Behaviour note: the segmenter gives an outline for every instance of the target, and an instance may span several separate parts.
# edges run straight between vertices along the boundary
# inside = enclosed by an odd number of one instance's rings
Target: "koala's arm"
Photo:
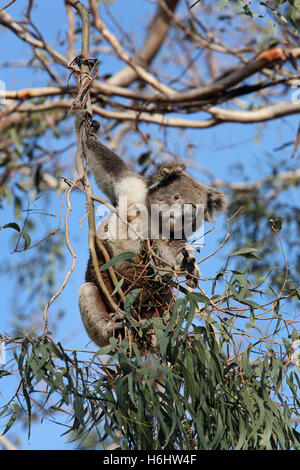
[[[115,153],[100,142],[95,135],[99,127],[98,121],[91,121],[91,116],[86,110],[80,110],[76,112],[75,121],[75,129],[77,142],[79,142],[80,136],[80,129],[83,124],[86,129],[86,139],[84,146],[86,153],[87,162],[91,169],[98,186],[114,205],[118,204],[120,196],[127,196],[127,192],[132,195],[133,191],[133,182],[142,183],[143,179],[137,174],[130,170],[124,161]]]
[[[154,249],[155,253],[167,263],[164,267],[169,265],[173,266],[175,271],[184,271],[185,273],[187,285],[193,288],[197,287],[198,280],[201,274],[197,266],[195,254],[194,250],[191,244],[186,239],[176,240],[159,239],[155,241],[155,247]],[[163,262],[158,260],[154,263],[163,267]]]
[[[80,311],[83,323],[88,335],[95,344],[100,347],[105,346],[109,344],[109,339],[114,336],[115,324],[118,320],[122,320],[124,317],[122,313],[114,314],[109,314],[105,305],[99,293],[97,286],[92,282],[87,282],[80,287],[78,301]]]

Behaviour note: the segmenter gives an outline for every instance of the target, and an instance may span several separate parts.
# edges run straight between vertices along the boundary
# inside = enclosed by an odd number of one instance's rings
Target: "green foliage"
[[[204,292],[181,293],[174,306],[167,324],[162,318],[154,318],[143,323],[132,320],[129,312],[139,290],[134,290],[126,296],[125,306],[126,316],[125,325],[134,330],[137,343],[130,344],[126,337],[121,343],[111,337],[110,344],[95,352],[66,351],[60,343],[56,344],[51,336],[37,337],[32,334],[13,338],[4,338],[8,350],[13,347],[13,355],[7,364],[0,369],[0,381],[16,377],[18,385],[15,395],[0,410],[3,432],[8,433],[20,419],[27,420],[29,438],[32,424],[39,418],[40,407],[56,421],[65,427],[64,435],[81,447],[100,445],[105,446],[113,441],[122,449],[184,449],[197,450],[300,449],[300,435],[297,428],[300,412],[298,362],[293,359],[298,338],[293,302],[300,300],[299,289],[283,288],[277,292],[275,286],[271,288],[271,296],[265,295],[268,285],[265,278],[258,283],[252,269],[253,263],[263,263],[263,254],[252,247],[242,247],[228,254],[226,266],[211,283],[211,291],[209,295]],[[146,335],[151,327],[155,330],[158,348],[155,354],[140,355],[138,340]],[[290,308],[284,308],[283,300],[289,302]],[[128,260],[132,256],[128,252],[125,256]],[[281,280],[284,285],[284,272]]]
[[[298,179],[281,180],[277,170],[284,171],[288,170],[292,173],[297,167],[288,168],[289,161],[281,160],[268,169],[268,174],[273,176],[260,179],[261,184],[252,188],[245,183],[245,188],[231,190],[231,202],[228,213],[240,212],[231,220],[230,229],[235,252],[242,248],[249,251],[249,256],[257,254],[258,260],[253,257],[252,272],[256,274],[257,279],[261,279],[268,274],[269,284],[280,289],[282,284],[282,272],[286,270],[287,258],[289,267],[288,279],[289,287],[294,288],[299,285],[300,259],[299,245],[298,241],[300,230],[300,212],[297,202],[299,183]],[[247,177],[239,167],[238,171],[243,175],[246,183]],[[259,253],[263,253],[262,258]]]
[[[22,231],[18,224],[17,224],[14,222],[6,224],[4,226],[0,226],[0,232],[2,229],[11,228],[15,230],[19,233],[19,238],[22,237],[23,237],[24,241],[24,249],[26,249],[30,247],[31,241],[30,235],[26,232]]]
[[[133,259],[135,256],[136,258],[136,253],[130,252],[124,252],[119,254],[114,257],[109,261],[102,266],[101,265],[100,271],[104,271],[110,267],[122,261]]]
[[[257,2],[252,2],[241,0],[222,0],[220,6],[222,9],[229,5],[232,7],[236,6],[240,14],[243,14],[252,18],[264,18],[269,24],[273,30],[274,34],[277,35],[277,28],[275,22],[271,20],[268,16],[275,18],[277,18],[282,21],[288,23],[296,30],[298,30],[297,19],[299,15],[300,8],[300,4],[299,0],[280,0],[273,2],[265,2],[261,1]]]
[[[24,334],[24,322],[14,338],[4,337],[8,357],[13,347],[13,355],[7,364],[0,367],[1,381],[16,379],[15,393],[0,410],[2,424],[1,433],[9,433],[18,422],[27,421],[29,438],[33,422],[41,418],[41,409],[65,427],[65,434],[71,439],[76,439],[79,446],[87,446],[88,439],[95,447],[95,438],[104,445],[114,440],[123,449],[299,449],[299,365],[293,358],[293,346],[299,338],[294,303],[300,301],[299,278],[289,270],[293,264],[300,273],[299,253],[300,213],[288,194],[299,181],[280,180],[279,172],[291,169],[293,163],[276,161],[265,183],[256,189],[232,191],[230,215],[244,207],[231,221],[230,229],[233,246],[224,266],[212,281],[210,296],[203,291],[181,296],[176,303],[167,325],[157,318],[143,324],[130,320],[130,308],[139,291],[133,291],[125,298],[126,325],[134,330],[137,338],[143,337],[153,325],[157,337],[158,351],[155,355],[141,356],[136,344],[129,344],[126,338],[120,345],[114,337],[109,345],[94,353],[66,350],[50,336],[38,338],[32,334]],[[52,296],[58,275],[65,271],[63,231],[45,240],[53,231],[52,225],[38,240],[43,241],[32,248],[35,224],[31,219],[33,208],[24,209],[24,202],[48,189],[44,173],[59,179],[59,175],[66,170],[66,159],[57,160],[68,148],[50,151],[48,139],[42,140],[48,129],[59,139],[67,134],[60,122],[70,114],[68,110],[56,110],[45,113],[23,113],[22,120],[11,123],[2,134],[3,145],[0,158],[1,180],[1,207],[12,205],[14,215],[3,221],[0,230],[9,228],[15,236],[15,251],[24,251],[18,262],[2,263],[5,274],[16,278],[18,294],[27,292],[26,307],[38,296],[43,307]],[[292,30],[280,32],[283,23],[296,29],[299,22],[299,0],[279,0],[275,2],[260,2],[223,0],[219,2],[194,2],[189,6],[199,6],[203,9],[199,18],[208,29],[209,36],[199,21],[186,20],[191,35],[171,36],[170,42],[178,48],[183,43],[183,51],[203,50],[203,40],[215,35],[222,49],[222,40],[229,51],[243,44],[244,51],[241,56],[245,64],[260,51],[291,37]],[[149,135],[136,126],[138,133],[133,139],[141,149],[138,165],[141,174],[145,174],[163,153],[171,150],[172,145],[166,145],[167,130],[162,140]],[[236,57],[219,60],[216,76],[207,75],[206,68],[186,55],[186,60],[201,72],[201,82],[210,81],[237,64]],[[259,93],[244,100],[247,109],[259,108],[273,102],[274,94]],[[194,144],[181,134],[177,151],[188,156]],[[179,63],[171,47],[169,58],[166,50],[164,60],[169,70]],[[219,10],[229,8],[238,13],[236,27],[232,23],[232,18]],[[256,76],[242,84],[241,92],[256,86]],[[126,253],[108,263],[102,270],[122,259],[130,259],[132,254]],[[132,142],[125,131],[123,142],[131,154]],[[112,138],[115,126],[108,126],[102,137]],[[32,106],[44,103],[45,97],[31,100]],[[289,249],[288,267],[281,247]],[[178,70],[178,77],[187,76],[189,69]],[[245,181],[249,181],[249,166],[245,165]],[[14,300],[14,314],[20,300],[19,294]],[[116,0],[102,0],[102,4],[113,4]],[[180,112],[191,112],[188,108],[179,108]],[[174,135],[169,140],[177,147]],[[275,68],[274,76],[282,72]],[[38,61],[36,71],[42,69]],[[115,290],[122,286],[122,279]]]
[[[156,329],[158,353],[142,357],[135,343],[129,347],[127,338],[120,344],[112,337],[110,344],[89,357],[80,357],[80,352],[67,352],[50,337],[28,337],[7,341],[7,345],[15,343],[13,358],[1,372],[0,377],[5,381],[5,374],[18,370],[20,385],[14,399],[0,411],[6,433],[15,423],[22,407],[28,417],[28,435],[37,397],[52,416],[68,416],[65,433],[82,445],[96,430],[99,443],[117,442],[121,449],[191,449],[195,450],[300,449],[300,434],[291,420],[299,417],[299,404],[298,389],[300,381],[299,370],[287,366],[291,350],[290,343],[297,338],[294,329],[288,340],[283,338],[281,347],[264,340],[264,336],[256,343],[245,343],[239,348],[234,341],[241,325],[234,326],[235,318],[213,319],[210,310],[212,299],[217,303],[217,295],[210,298],[202,294],[192,293],[178,299],[167,326],[160,317],[148,321]],[[247,303],[247,299],[253,290],[249,281],[243,273],[231,272],[232,291],[228,290],[227,299],[237,296],[241,302]],[[128,319],[127,326],[134,328],[142,336],[149,325],[141,324]],[[256,326],[255,302],[250,308],[248,332]],[[110,355],[107,363],[103,363],[102,354]],[[197,310],[201,313],[201,321],[194,318]],[[279,311],[279,307],[275,318],[279,321]]]

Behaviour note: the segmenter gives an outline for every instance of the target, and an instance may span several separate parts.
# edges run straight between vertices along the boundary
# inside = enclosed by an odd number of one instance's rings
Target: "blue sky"
[[[209,129],[188,131],[184,136],[190,135],[196,146],[188,157],[196,163],[204,166],[218,178],[228,181],[240,181],[241,175],[232,168],[241,163],[246,165],[249,180],[261,179],[267,171],[269,158],[290,158],[291,147],[275,155],[273,149],[283,143],[294,139],[298,121],[296,115],[264,125],[227,124]],[[60,342],[68,349],[95,349],[89,344],[89,339],[82,326],[77,305],[77,292],[84,278],[85,267],[88,257],[86,221],[80,229],[80,222],[85,212],[85,201],[83,195],[73,193],[71,198],[72,212],[69,219],[71,242],[77,256],[76,268],[63,292],[50,308],[48,314],[51,328],[51,318],[62,308],[65,313],[55,334],[55,340]],[[26,429],[19,425],[7,434],[12,441],[19,438],[18,446],[23,449],[72,449],[75,444],[67,444],[60,434],[64,431],[45,417],[42,423],[33,424],[30,442],[28,442]],[[128,2],[118,0],[110,7],[126,31],[130,30],[137,44],[143,40],[144,27],[156,6],[144,0],[130,0],[130,14],[128,14]],[[39,2],[38,8],[33,11],[33,16],[47,41],[53,42],[58,27],[66,28],[67,22],[62,0],[53,0],[49,2]],[[0,332],[11,334],[13,326],[12,319],[16,311],[15,296],[20,294],[10,276],[1,276]],[[0,73],[0,80],[4,80],[8,90],[36,86],[43,86],[32,69],[21,69],[17,75],[13,68],[1,68]],[[0,39],[1,61],[25,59],[30,55],[29,48],[11,33],[0,30]],[[216,230],[207,236],[200,257],[203,258],[213,251],[224,235],[224,216],[220,216],[214,225],[207,224],[206,231],[215,226]],[[0,257],[2,267],[5,260],[14,258],[19,263],[31,254],[25,252],[12,254],[11,234],[10,230],[1,230]],[[214,275],[221,267],[225,254],[231,253],[232,248],[230,240],[220,253],[200,266],[203,277]],[[15,387],[15,379],[1,380],[0,405],[6,403]],[[180,157],[185,147],[181,144],[182,132],[173,130],[174,143],[171,149]],[[27,2],[20,0],[6,10],[16,19],[20,18]],[[4,207],[0,212],[0,226],[15,220],[11,207]],[[65,143],[64,139],[57,140],[50,136],[46,137],[50,149],[62,148]],[[56,287],[59,287],[72,262],[71,256],[67,254],[65,268],[58,277]],[[142,129],[154,136],[162,137],[164,131],[154,126],[144,125]],[[57,214],[60,206],[61,196],[51,198],[51,204],[47,211]],[[111,73],[119,68],[116,63],[108,61],[102,65],[101,73]],[[207,182],[204,174],[190,167],[190,172],[195,178]],[[63,157],[72,163],[74,156],[74,148]],[[51,219],[48,223],[52,229],[56,227],[57,222]],[[138,149],[133,148],[132,155],[138,155]],[[36,207],[43,203],[36,201]],[[45,224],[42,217],[40,223]],[[10,357],[9,350],[6,356]]]

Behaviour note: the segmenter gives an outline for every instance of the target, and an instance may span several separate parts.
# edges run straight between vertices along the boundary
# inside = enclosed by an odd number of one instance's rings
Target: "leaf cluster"
[[[264,449],[300,449],[300,434],[293,419],[299,417],[299,405],[298,390],[300,377],[297,369],[290,370],[276,352],[270,348],[263,355],[253,354],[253,349],[250,345],[242,353],[230,356],[227,352],[234,343],[231,328],[224,322],[222,326],[224,334],[216,331],[214,322],[206,320],[197,323],[194,318],[200,294],[188,295],[177,300],[168,325],[158,318],[150,320],[156,332],[159,351],[156,355],[141,356],[136,344],[131,345],[131,355],[127,338],[120,343],[112,337],[110,345],[91,355],[90,360],[80,358],[78,352],[69,353],[49,337],[39,338],[24,338],[15,346],[13,364],[6,368],[7,373],[17,367],[20,383],[16,397],[0,411],[5,423],[4,434],[8,431],[15,422],[21,409],[26,413],[30,432],[31,415],[38,395],[42,408],[54,417],[67,416],[65,422],[61,422],[66,428],[65,434],[82,444],[91,433],[97,433],[98,441],[104,446],[113,440],[122,449],[152,450],[187,449],[193,450]],[[129,325],[142,335],[147,326],[134,321]],[[202,295],[200,300],[207,306],[209,299]],[[103,363],[103,354],[109,355],[109,360]]]

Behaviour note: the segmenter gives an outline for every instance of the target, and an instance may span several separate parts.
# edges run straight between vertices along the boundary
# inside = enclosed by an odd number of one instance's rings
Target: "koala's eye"
[[[179,195],[175,195],[174,198],[174,200],[177,200],[181,197]]]

